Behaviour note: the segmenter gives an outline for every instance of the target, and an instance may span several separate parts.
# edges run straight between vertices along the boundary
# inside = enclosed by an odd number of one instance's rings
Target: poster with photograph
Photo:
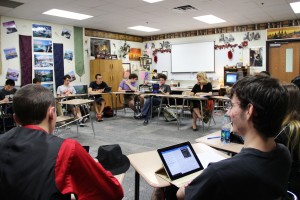
[[[144,81],[149,79],[149,72],[147,71],[140,71],[139,74],[139,80]]]
[[[8,60],[9,60],[17,57],[17,53],[15,48],[6,48],[8,49],[4,49],[4,53],[7,61]]]
[[[11,79],[15,81],[18,81],[18,79],[20,72],[19,70],[15,70],[15,69],[8,68],[7,71],[6,75],[6,79]]]
[[[64,27],[61,33],[61,36],[63,36],[68,39],[70,39],[72,33],[71,30]]]
[[[52,83],[50,84],[46,83],[42,83],[41,85],[46,88],[49,89],[53,94],[54,89],[52,88],[54,88]]]
[[[42,82],[53,82],[53,70],[34,70],[34,78],[40,78]]]
[[[64,54],[64,59],[72,61],[73,59],[73,51],[69,50],[66,50]]]
[[[52,30],[51,26],[44,25],[34,24],[32,26],[33,37],[49,38],[52,38]]]
[[[96,55],[105,54],[103,55],[109,54],[111,53],[110,42],[110,40],[100,39],[91,38],[90,40],[91,56],[95,56],[96,58]]]
[[[71,72],[67,73],[71,78],[70,82],[77,80],[76,79],[75,72],[73,71],[69,71]]]
[[[50,40],[40,40],[34,39],[33,42],[33,46],[34,52],[43,52],[52,53],[52,41]]]
[[[263,65],[263,47],[257,47],[255,48],[251,48],[249,49],[250,55],[249,54],[250,62],[250,66],[253,67],[262,67]]]
[[[129,60],[132,61],[140,61],[141,53],[141,49],[139,48],[130,48],[129,56]]]
[[[9,34],[16,32],[17,32],[17,30],[16,25],[14,21],[8,21],[10,22],[5,22],[3,23],[3,27],[7,28],[6,29],[6,33]]]
[[[123,68],[123,78],[126,79],[128,78],[131,73],[131,64],[129,63],[124,63],[122,64]]]
[[[53,55],[51,54],[34,54],[34,67],[51,67],[55,66],[53,64]]]

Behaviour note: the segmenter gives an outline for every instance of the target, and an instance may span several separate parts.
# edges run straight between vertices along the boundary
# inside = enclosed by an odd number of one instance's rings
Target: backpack
[[[114,112],[112,108],[110,106],[106,106],[105,108],[104,106],[103,115],[105,117],[113,117],[114,116]]]
[[[166,121],[170,122],[171,121],[175,121],[177,120],[177,116],[176,113],[169,108],[165,108],[163,111],[163,114],[166,120]]]

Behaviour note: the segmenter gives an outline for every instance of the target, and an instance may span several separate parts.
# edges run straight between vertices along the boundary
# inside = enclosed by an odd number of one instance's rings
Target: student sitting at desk
[[[6,103],[12,100],[13,96],[17,90],[15,87],[14,89],[15,85],[15,81],[11,79],[7,79],[5,83],[5,85],[1,91],[0,92],[0,102]]]
[[[244,147],[241,152],[230,158],[215,163],[211,163],[201,174],[190,183],[180,188],[177,193],[178,199],[208,199],[212,200],[219,199],[241,199],[245,200],[262,199],[280,199],[286,195],[291,164],[291,157],[288,150],[284,145],[276,143],[274,138],[280,130],[282,122],[285,116],[288,103],[288,97],[285,89],[279,83],[277,79],[267,77],[249,76],[238,81],[233,87],[231,91],[231,105],[227,113],[232,122],[233,131],[244,137]]]
[[[55,100],[52,93],[47,89],[39,85],[30,84],[23,87],[16,93],[13,101],[13,105],[15,112],[15,120],[20,126],[13,129],[6,133],[0,135],[0,173],[1,171],[0,188],[1,200],[29,200],[71,199],[71,192],[75,195],[76,199],[103,200],[121,200],[124,194],[121,186],[117,179],[109,172],[104,169],[102,165],[94,160],[78,142],[72,139],[63,139],[52,135],[54,130],[56,121],[55,106]]]
[[[144,123],[142,124],[147,125],[148,123],[148,121],[150,117],[151,110],[151,98],[147,98],[147,99],[142,109],[140,114],[136,115],[135,119],[136,118],[138,119],[144,117]],[[168,95],[171,93],[171,89],[169,85],[165,84],[166,80],[167,80],[167,76],[164,74],[160,74],[158,75],[159,81],[159,91],[163,94]],[[159,97],[154,96],[153,98],[152,96],[152,105],[158,106],[160,103],[161,98]]]
[[[125,91],[137,91],[137,84],[138,76],[135,74],[130,74],[128,79],[124,79],[120,82],[118,90],[120,92]],[[127,103],[129,107],[134,111],[135,115],[138,114],[138,110],[135,106],[135,96],[137,95],[131,94],[124,94],[124,100],[126,105]],[[144,100],[143,96],[138,96],[141,106],[141,108]]]
[[[205,72],[201,72],[197,73],[197,82],[194,86],[191,92],[192,95],[199,96],[204,93],[208,95],[212,95],[212,85],[208,80],[207,76]],[[197,131],[197,118],[198,118],[205,121],[206,123],[209,119],[209,116],[205,116],[203,112],[202,114],[200,111],[200,103],[198,100],[189,101],[191,102],[191,109],[193,117],[193,121],[192,128],[194,131]],[[204,112],[204,107],[203,110]]]
[[[57,95],[58,97],[62,97],[76,94],[76,91],[74,87],[70,85],[71,76],[67,74],[67,75],[64,76],[64,84],[58,87],[57,90]],[[80,107],[78,106],[75,107],[71,106],[71,109],[73,114],[75,118],[81,118],[82,116],[80,109]],[[56,105],[58,110],[58,115],[62,115],[62,108],[61,104],[57,103]],[[78,121],[80,122],[80,126],[84,126],[84,124],[87,120],[87,118],[85,118]]]
[[[96,97],[95,95],[95,100],[93,104],[94,107],[96,112],[96,117],[98,122],[103,121],[102,116],[103,118],[102,114],[106,103],[104,99],[103,99],[101,95],[97,95]],[[89,86],[89,92],[93,91],[104,92],[104,89],[109,86],[103,81],[102,76],[101,74],[96,74],[95,77],[96,81],[91,82]]]
[[[33,84],[37,84],[41,85],[41,78],[37,77],[35,79],[34,77],[32,82]]]

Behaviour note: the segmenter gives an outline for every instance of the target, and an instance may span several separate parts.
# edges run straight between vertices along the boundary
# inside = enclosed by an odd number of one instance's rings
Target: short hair
[[[290,82],[296,85],[296,87],[297,85],[299,89],[300,87],[300,76],[298,76],[296,77]]]
[[[35,84],[39,82],[43,82],[41,80],[41,78],[37,77],[33,79],[33,83]]]
[[[201,77],[204,81],[205,83],[206,81],[206,85],[209,81],[205,72],[198,72],[197,75],[197,77]]]
[[[13,108],[16,116],[19,122],[22,126],[31,124],[34,125],[40,124],[46,117],[47,112],[49,107],[51,106],[55,106],[55,100],[53,95],[50,90],[40,85],[34,84],[28,84],[23,87],[16,92],[13,99]]]
[[[261,73],[260,71],[258,75],[262,76],[266,76],[270,77],[271,76],[269,72],[267,71],[261,71]]]
[[[15,86],[15,81],[11,79],[7,79],[5,83],[5,85],[14,86]]]
[[[286,90],[281,86],[278,80],[270,77],[256,76],[247,76],[237,82],[231,89],[230,98],[234,95],[239,99],[241,109],[245,110],[249,104],[252,104],[254,108],[254,113],[252,119],[255,128],[263,138],[274,137],[278,133],[280,129],[287,110],[288,98]]]
[[[71,79],[71,76],[68,74],[67,74],[62,78],[64,79],[62,80]]]
[[[164,74],[158,74],[158,79],[163,78],[161,79],[167,80],[167,76]]]
[[[134,78],[138,79],[138,76],[137,75],[133,73],[134,74],[131,74],[129,75],[129,79],[136,79]]]
[[[97,76],[103,76],[100,74],[96,74],[95,77],[96,80],[97,78]]]

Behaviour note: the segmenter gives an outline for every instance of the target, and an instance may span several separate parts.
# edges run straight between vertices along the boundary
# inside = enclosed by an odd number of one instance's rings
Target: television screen
[[[223,85],[227,86],[231,86],[235,84],[237,82],[238,78],[238,73],[226,73],[225,78],[225,84]]]

